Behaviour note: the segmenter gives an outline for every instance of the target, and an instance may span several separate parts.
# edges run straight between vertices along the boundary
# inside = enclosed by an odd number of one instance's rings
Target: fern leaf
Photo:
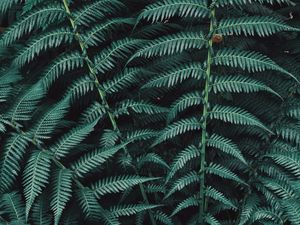
[[[95,80],[91,79],[91,77],[89,76],[83,76],[76,80],[69,88],[66,94],[72,96],[72,100],[75,101],[76,98],[80,98],[82,96],[86,95],[87,93],[96,89],[96,85]]]
[[[292,225],[295,225],[300,223],[300,210],[299,203],[294,199],[291,199],[287,200],[282,202],[282,203],[288,218]]]
[[[142,86],[142,88],[150,88],[157,87],[155,88],[166,87],[171,87],[181,83],[186,80],[190,78],[194,78],[199,80],[203,78],[205,73],[205,71],[203,68],[202,64],[198,63],[188,63],[175,68],[171,70],[157,76],[152,79],[147,83]]]
[[[155,211],[154,216],[155,220],[158,221],[163,224],[168,225],[173,225],[173,223],[170,217],[163,212],[161,211]]]
[[[23,136],[19,134],[12,134],[12,136],[8,139],[6,144],[5,145],[3,150],[3,154],[1,159],[0,182],[0,190],[3,191],[7,191],[11,188],[17,177],[21,169],[21,158],[22,160],[26,150],[28,146],[28,140]]]
[[[102,51],[96,56],[94,60],[94,65],[95,63],[93,70],[99,73],[104,73],[110,70],[120,64],[120,60],[122,59],[122,60],[126,59],[126,57],[130,56],[136,49],[140,47],[143,42],[142,40],[126,38],[126,39],[119,40],[114,42],[107,48]]]
[[[199,18],[203,18],[208,16],[209,14],[209,9],[205,0],[198,1],[196,0],[162,0],[164,1],[159,1],[146,7],[142,12],[139,17],[139,20],[144,19],[153,23],[159,21],[163,21],[175,16],[184,17]]]
[[[37,196],[41,194],[43,188],[45,188],[48,183],[48,179],[50,175],[50,167],[51,163],[49,154],[45,152],[41,151],[35,151],[31,156],[28,161],[24,171],[23,179],[24,189],[24,193],[26,201],[26,220],[27,220],[31,208]]]
[[[192,145],[186,148],[177,155],[175,159],[171,165],[171,168],[167,176],[166,181],[167,182],[175,175],[177,171],[183,168],[186,164],[186,163],[192,159],[196,158],[200,156],[200,151],[198,150],[196,146]]]
[[[147,182],[155,180],[157,180],[157,178],[151,178],[143,177],[132,175],[123,175],[125,176],[109,177],[99,181],[92,185],[92,191],[93,189],[96,195],[98,199],[99,198],[105,194],[116,193],[120,192],[137,185]]]
[[[275,17],[263,16],[253,16],[249,17],[222,19],[219,23],[216,32],[225,35],[229,35],[233,34],[237,35],[241,35],[241,34],[253,36],[257,34],[258,36],[262,37],[269,36],[275,33],[283,31],[297,31],[298,29],[289,26],[283,21],[279,18]]]
[[[246,185],[248,185],[242,180],[234,173],[227,168],[223,166],[218,164],[210,163],[210,164],[206,169],[206,173],[209,174],[213,174],[222,178],[235,181],[238,183]]]
[[[66,44],[71,43],[74,37],[74,33],[73,32],[69,30],[64,28],[63,28],[58,29],[44,34],[38,37],[33,39],[20,53],[13,61],[13,65],[19,68],[24,66],[25,64],[30,62],[42,51],[46,50],[50,48],[54,48],[59,46],[63,43]]]
[[[10,27],[11,28],[7,29],[0,40],[1,43],[6,46],[11,44],[19,39],[23,36],[29,33],[34,29],[42,28],[47,23],[52,23],[60,20],[66,16],[66,14],[61,4],[53,3],[55,4],[47,5],[45,6],[36,10],[34,10],[27,15],[23,17],[23,19],[18,22]]]
[[[176,180],[167,194],[166,193],[165,199],[169,197],[173,194],[178,191],[180,191],[185,188],[189,185],[196,183],[200,181],[200,178],[198,173],[194,171],[190,172],[184,176]]]
[[[230,207],[231,209],[236,210],[237,208],[237,206],[229,199],[224,196],[224,194],[214,188],[210,186],[207,186],[205,190],[205,194],[206,196],[211,198],[224,204]]]
[[[104,90],[107,94],[108,95],[119,92],[119,91],[123,90],[133,84],[137,82],[137,77],[140,73],[140,71],[139,69],[131,68],[130,69],[126,69],[120,73],[121,74],[115,76],[112,80],[108,80],[103,83],[103,85],[102,85]]]
[[[88,46],[96,46],[100,44],[106,40],[106,37],[109,32],[120,26],[125,24],[128,25],[134,25],[135,21],[135,19],[133,18],[114,18],[103,23],[95,26],[83,36],[84,40],[84,44]]]
[[[148,153],[144,155],[143,155],[138,158],[137,159],[137,164],[138,168],[142,168],[145,164],[149,163],[154,164],[163,168],[169,169],[169,167],[168,165],[158,154],[154,153]]]
[[[212,87],[214,92],[216,93],[223,92],[244,93],[248,93],[261,91],[265,91],[275,95],[282,99],[282,98],[279,94],[269,87],[260,81],[251,78],[240,76],[216,76],[214,81],[212,85],[210,86]]]
[[[139,204],[135,205],[121,205],[115,206],[111,208],[110,209],[111,215],[115,217],[128,216],[134,215],[140,212],[153,209],[158,207],[161,205],[152,205]]]
[[[68,54],[64,54],[56,59],[43,74],[42,77],[43,83],[47,90],[50,86],[62,73],[63,75],[66,71],[70,71],[76,68],[80,68],[83,67],[84,63],[84,57],[79,54],[78,52]]]
[[[0,12],[4,14],[6,13],[9,8],[10,8],[15,4],[19,2],[18,0],[2,0],[0,3]]]
[[[246,200],[244,205],[242,206],[240,215],[240,220],[238,224],[239,225],[243,225],[247,223],[251,217],[251,216],[256,209],[259,203],[258,195],[257,197],[255,194],[251,194]]]
[[[214,61],[215,65],[220,65],[234,67],[234,68],[239,67],[244,70],[246,70],[253,73],[256,72],[262,72],[268,70],[272,70],[280,72],[287,75],[292,78],[298,82],[299,82],[295,76],[282,68],[269,58],[268,57],[257,52],[232,49],[224,49],[217,51],[215,56],[214,57]]]
[[[172,213],[171,216],[172,217],[177,214],[183,210],[188,208],[198,206],[199,204],[199,200],[195,197],[197,196],[192,196],[179,203],[178,205]]]
[[[117,10],[119,10],[123,8],[126,8],[122,2],[117,0],[98,0],[86,5],[79,10],[75,12],[74,13],[74,23],[78,25],[82,25],[89,26],[91,22],[93,22],[97,20],[97,19],[101,19],[105,18],[105,15],[110,14],[111,14]]]
[[[84,175],[90,172],[94,169],[97,168],[103,164],[107,159],[111,157],[126,145],[122,144],[111,148],[105,149],[96,150],[89,153],[83,156],[72,165],[72,167],[75,171],[78,176],[80,177],[84,177]]]
[[[207,146],[216,148],[222,151],[227,154],[229,154],[238,159],[245,164],[247,164],[247,163],[241,152],[236,144],[231,141],[231,140],[221,136],[214,134],[210,136],[207,142]]]
[[[155,40],[151,41],[144,47],[138,51],[131,57],[129,61],[133,60],[134,58],[141,57],[148,58],[156,56],[160,56],[171,55],[185,51],[183,50],[194,49],[201,49],[204,45],[206,42],[204,35],[200,32],[183,32],[178,34],[168,35],[164,36]]]
[[[5,213],[7,213],[9,216],[10,220],[17,220],[21,222],[25,223],[25,206],[22,201],[21,196],[19,193],[15,192],[11,192],[3,195],[1,201],[1,205],[3,206]]]
[[[153,145],[156,145],[162,142],[173,138],[177,136],[185,133],[191,131],[200,130],[201,128],[200,121],[196,118],[192,117],[194,118],[183,119],[179,121],[173,123],[168,126],[163,130],[160,132],[159,136]]]
[[[80,124],[92,123],[97,120],[99,120],[106,115],[106,110],[104,106],[97,102],[95,102],[89,106],[85,111],[80,118]]]
[[[274,133],[270,130],[256,118],[256,117],[245,110],[235,107],[227,106],[215,105],[210,113],[211,120],[212,119],[216,119],[235,124],[246,125],[257,126],[270,133]]]
[[[177,100],[171,105],[171,108],[168,114],[168,121],[172,121],[173,120],[177,117],[178,113],[183,111],[190,107],[199,105],[202,103],[203,99],[201,93],[197,92],[199,91],[196,91],[192,92],[185,94]]]
[[[9,109],[7,114],[6,117],[8,118],[12,121],[26,121],[31,119],[33,110],[36,110],[36,107],[40,100],[44,97],[45,93],[43,89],[42,84],[39,82],[31,87],[15,101],[15,104]]]
[[[70,170],[66,169],[59,169],[54,175],[54,179],[52,193],[50,205],[52,210],[53,211],[55,216],[54,220],[54,224],[57,225],[59,224],[59,221],[63,211],[66,206],[67,202],[70,200],[72,193],[72,173]]]
[[[62,118],[63,118],[67,111],[67,109],[70,105],[69,104],[69,98],[67,97],[60,102],[55,105],[54,107],[47,111],[29,132],[32,133],[33,137],[38,140],[41,139],[46,139],[50,138],[50,135],[53,131]]]
[[[42,194],[35,202],[33,205],[32,210],[32,214],[31,218],[34,225],[38,224],[49,225],[53,224],[52,221],[53,218],[50,211],[48,201],[49,196],[44,194]]]
[[[115,116],[118,117],[122,115],[128,115],[130,114],[130,110],[134,111],[136,113],[143,113],[151,115],[156,114],[164,113],[167,112],[167,109],[145,101],[136,101],[128,99],[129,100],[125,100],[119,103],[118,104],[114,112]]]
[[[96,122],[85,125],[83,125],[73,129],[68,133],[64,134],[54,145],[50,147],[50,151],[52,151],[54,156],[58,159],[62,158],[67,156],[71,149],[77,145],[87,136],[93,131],[95,124],[96,126],[97,120]]]

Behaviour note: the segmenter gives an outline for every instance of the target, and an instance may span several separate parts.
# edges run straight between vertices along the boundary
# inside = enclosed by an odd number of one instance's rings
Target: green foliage
[[[300,208],[300,153],[299,56],[299,2],[292,3],[288,0],[152,0],[95,0],[91,1],[55,0],[1,0],[0,5],[1,16],[11,15],[10,24],[0,36],[0,224],[65,225],[87,224],[190,225],[220,224],[255,225],[268,224],[298,225]]]

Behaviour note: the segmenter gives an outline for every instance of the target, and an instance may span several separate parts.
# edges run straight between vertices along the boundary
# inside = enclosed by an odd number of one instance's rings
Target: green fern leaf
[[[29,33],[34,29],[42,28],[45,24],[49,23],[53,23],[60,20],[66,16],[65,10],[61,4],[54,3],[54,4],[44,6],[44,7],[38,9],[31,12],[26,16],[24,16],[22,20],[13,25],[5,32],[0,40],[1,43],[6,46],[11,44],[19,39],[23,36]]]
[[[53,155],[58,159],[66,157],[67,155],[73,147],[77,146],[82,140],[94,130],[94,126],[96,125],[98,121],[94,121],[96,122],[85,125],[80,126],[73,129],[68,133],[64,134],[54,145],[49,148],[52,153],[53,151]]]
[[[23,179],[24,189],[24,193],[26,201],[26,220],[28,219],[29,213],[32,206],[37,196],[41,194],[43,188],[45,188],[48,183],[48,179],[50,175],[50,167],[51,163],[49,154],[43,151],[35,151],[31,156],[28,161],[24,171]]]
[[[266,85],[260,81],[251,78],[240,76],[216,76],[214,81],[212,85],[210,86],[212,87],[214,92],[216,93],[223,92],[244,93],[248,93],[261,91],[265,91],[275,95],[282,99],[282,97],[276,92]]]
[[[143,177],[132,175],[123,175],[125,176],[109,177],[99,181],[92,185],[92,189],[95,193],[98,199],[99,198],[106,194],[112,193],[116,193],[120,192],[137,185],[147,182],[155,180],[157,180],[157,178],[151,178]]]
[[[163,224],[168,225],[173,225],[173,223],[170,217],[163,212],[159,211],[155,211],[154,216],[155,220],[158,221]]]
[[[193,171],[190,172],[184,176],[176,180],[173,184],[171,188],[167,194],[166,193],[165,199],[169,197],[173,194],[178,191],[180,191],[185,188],[189,185],[196,183],[200,181],[199,174],[197,172]]]
[[[175,175],[177,171],[183,168],[186,164],[186,163],[192,159],[197,158],[200,156],[200,152],[197,148],[196,146],[192,145],[186,148],[177,155],[175,159],[171,165],[171,168],[167,176],[166,181],[167,182]]]
[[[149,163],[150,164],[154,164],[163,168],[169,169],[169,166],[158,154],[154,153],[148,153],[146,154],[141,156],[137,158],[137,166],[138,168],[142,168],[145,164]]]
[[[200,32],[183,32],[181,33],[164,36],[157,39],[149,42],[146,46],[142,48],[138,51],[131,57],[129,61],[133,60],[134,58],[141,57],[148,58],[156,56],[160,56],[171,55],[185,51],[183,50],[194,49],[200,49],[205,45],[206,41],[204,35]]]
[[[123,60],[130,55],[143,44],[144,41],[136,39],[131,39],[128,38],[120,40],[114,42],[107,48],[102,51],[96,56],[94,60],[94,65],[95,63],[93,70],[99,73],[104,73],[110,70],[120,64],[120,60],[123,59]]]
[[[1,204],[0,205],[3,206],[5,213],[7,213],[9,216],[10,220],[17,220],[24,224],[25,222],[25,207],[22,201],[21,196],[19,193],[15,192],[11,192],[3,195],[1,200]]]
[[[172,121],[173,120],[177,117],[178,113],[183,111],[190,107],[199,105],[202,103],[203,99],[201,93],[197,92],[199,91],[196,91],[192,92],[185,94],[177,100],[171,105],[171,108],[168,114],[168,121]]]
[[[80,98],[82,96],[86,95],[87,93],[96,89],[96,85],[95,80],[91,79],[91,77],[89,76],[83,76],[75,81],[69,88],[66,94],[71,96],[73,101],[75,101],[76,98]]]
[[[163,0],[150,5],[145,8],[142,12],[139,17],[139,20],[144,19],[145,19],[152,22],[153,23],[159,21],[163,21],[175,16],[184,17],[199,18],[203,18],[208,16],[209,14],[209,9],[207,6],[207,2],[204,0],[199,1],[195,0]]]
[[[241,152],[236,144],[231,141],[231,140],[224,137],[220,136],[216,134],[212,134],[207,141],[207,146],[216,148],[222,151],[227,154],[229,154],[238,159],[245,164],[247,164],[247,163]]]
[[[209,174],[213,174],[222,178],[235,181],[238,183],[243,184],[247,186],[247,184],[242,180],[234,173],[227,168],[223,166],[218,164],[210,163],[208,167],[206,169],[206,173]]]
[[[12,136],[8,139],[6,144],[5,145],[3,150],[3,154],[1,159],[0,182],[0,190],[3,191],[8,191],[12,186],[16,180],[17,177],[21,169],[21,159],[23,159],[26,149],[28,146],[28,141],[23,135],[17,134],[12,134]]]
[[[210,113],[211,120],[212,119],[216,119],[235,124],[246,125],[257,126],[270,133],[274,133],[270,130],[263,124],[253,115],[246,111],[240,108],[228,106],[215,105]]]
[[[61,28],[44,34],[30,41],[28,45],[24,48],[14,60],[13,65],[19,68],[24,66],[25,64],[30,62],[42,51],[44,51],[50,48],[54,48],[60,46],[62,43],[67,44],[71,43],[74,37],[74,33],[73,32],[69,30],[64,28]]]
[[[210,186],[208,186],[207,188],[206,186],[205,194],[206,196],[222,203],[230,207],[231,209],[236,210],[237,208],[237,206],[229,199],[224,196],[224,194],[214,188]]]
[[[251,194],[246,200],[244,205],[242,206],[240,215],[240,220],[238,224],[239,225],[243,225],[247,223],[251,217],[251,216],[256,209],[259,203],[258,195],[257,197],[255,194]]]
[[[52,210],[53,211],[55,216],[54,220],[54,224],[57,225],[59,224],[59,221],[63,211],[66,206],[67,203],[71,197],[72,191],[72,173],[70,170],[66,169],[62,169],[57,171],[54,175],[54,179],[52,193],[50,205]]]
[[[173,138],[177,136],[185,133],[191,131],[200,130],[201,128],[200,121],[196,118],[192,117],[194,118],[183,119],[179,121],[173,123],[169,125],[163,130],[160,133],[157,139],[154,143],[153,146],[158,144],[162,142]]]
[[[6,13],[8,9],[9,9],[15,4],[19,2],[18,0],[2,0],[0,3],[0,12],[4,14],[5,13]]]
[[[278,65],[268,57],[257,52],[240,50],[232,49],[224,49],[217,51],[215,56],[214,57],[214,61],[215,65],[218,65],[234,67],[239,67],[244,70],[246,70],[253,73],[256,72],[262,72],[266,70],[272,70],[280,72],[285,74],[299,82],[297,78],[293,75]]]
[[[207,214],[205,217],[205,222],[209,224],[210,225],[221,225],[221,223],[214,217],[210,214]]]
[[[150,88],[157,87],[155,88],[166,87],[171,87],[181,83],[186,80],[190,78],[194,78],[199,80],[203,78],[205,73],[205,71],[203,68],[202,64],[198,63],[188,63],[172,69],[171,70],[157,76],[152,79],[147,83],[142,86],[142,88]]]
[[[254,16],[252,17],[248,17],[223,19],[219,22],[218,27],[216,30],[216,33],[220,33],[224,35],[229,35],[233,34],[237,35],[241,35],[241,34],[254,36],[256,34],[261,37],[269,36],[275,33],[282,31],[298,31],[298,29],[288,26],[285,22],[280,19],[276,17],[262,16]]]
[[[89,106],[85,111],[80,118],[80,124],[92,123],[97,120],[99,120],[106,115],[106,110],[104,106],[97,102],[95,102]]]
[[[134,215],[140,212],[147,210],[150,210],[158,207],[161,205],[152,205],[138,204],[136,205],[121,205],[115,206],[111,208],[110,209],[111,215],[115,217],[128,216]]]
[[[95,26],[83,36],[84,40],[84,45],[91,46],[96,46],[99,44],[100,44],[106,40],[106,37],[109,32],[120,26],[125,24],[128,25],[134,25],[135,21],[135,19],[133,18],[114,18],[103,23]]]
[[[48,195],[44,195],[42,194],[35,202],[33,205],[32,210],[32,221],[34,225],[37,224],[49,225],[53,224],[52,221],[53,218],[50,211],[48,201],[49,196]]]
[[[178,205],[172,213],[171,216],[172,217],[180,212],[185,209],[191,207],[195,207],[199,205],[199,200],[195,197],[197,196],[192,196],[179,203]]]
[[[116,0],[96,0],[91,3],[86,5],[79,10],[75,12],[74,13],[74,23],[78,25],[82,25],[89,26],[91,22],[93,22],[97,20],[98,19],[104,19],[107,14],[111,14],[118,10],[125,8],[126,8],[124,4],[120,1]]]

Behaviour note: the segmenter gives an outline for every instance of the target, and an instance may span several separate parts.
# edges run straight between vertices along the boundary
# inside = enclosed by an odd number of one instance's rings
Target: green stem
[[[203,104],[203,111],[202,116],[203,120],[202,125],[202,132],[200,146],[200,168],[199,172],[200,180],[200,191],[199,214],[199,224],[204,224],[204,220],[205,216],[207,203],[206,204],[205,193],[205,173],[206,153],[207,131],[208,116],[209,110],[209,93],[210,89],[211,71],[212,57],[213,47],[213,43],[211,35],[213,35],[214,29],[215,11],[213,8],[211,11],[211,17],[209,35],[208,51],[207,60],[206,70],[205,85]]]
[[[71,13],[67,0],[63,0],[64,6],[66,11],[69,16],[69,20],[71,24],[73,31],[74,29],[76,39],[78,40],[80,48],[84,56],[90,73],[93,77],[99,94],[101,100],[107,110],[106,111],[108,115],[114,131],[118,132],[118,134],[122,134],[121,133],[117,125],[116,119],[112,112],[109,111],[110,107],[107,101],[105,96],[105,92],[100,88],[100,83],[98,79],[97,75],[94,69],[93,70],[94,66],[92,62],[87,54],[87,48],[86,48],[84,43],[81,38],[81,36],[76,30],[76,26],[75,22],[71,17]],[[148,198],[144,187],[143,184],[139,184],[140,189],[143,199],[146,203],[147,204],[149,204],[149,200]],[[156,222],[154,218],[153,214],[151,210],[148,210],[151,222],[152,225],[156,225]],[[127,149],[125,145],[124,150],[125,154],[129,154]],[[134,169],[138,175],[138,172],[134,165]],[[122,136],[120,142],[123,143],[122,138]]]

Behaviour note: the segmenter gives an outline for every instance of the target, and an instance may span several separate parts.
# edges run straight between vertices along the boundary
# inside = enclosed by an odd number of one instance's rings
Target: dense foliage
[[[300,225],[300,102],[299,98],[300,68],[300,50],[299,29],[300,3],[282,0],[48,0],[0,0],[1,19],[15,9],[13,21],[0,36],[0,155],[0,224],[64,225],[77,224],[165,224],[258,225],[285,224]]]

